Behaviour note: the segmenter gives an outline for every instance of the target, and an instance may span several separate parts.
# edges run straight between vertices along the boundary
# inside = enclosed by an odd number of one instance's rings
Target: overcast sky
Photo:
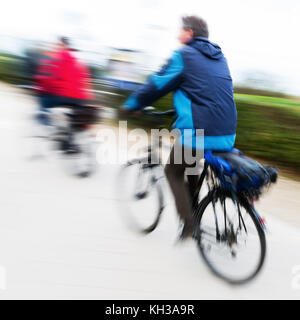
[[[272,81],[276,80],[278,87],[291,93],[300,95],[300,43],[298,36],[300,29],[300,0],[294,0],[208,0],[89,0],[57,0],[45,1],[28,0],[24,1],[16,0],[6,0],[1,4],[0,19],[0,35],[9,35],[33,39],[54,40],[57,35],[63,34],[86,40],[95,47],[108,46],[125,47],[145,50],[154,55],[166,58],[174,48],[179,47],[176,39],[181,15],[187,14],[195,14],[204,18],[208,23],[210,31],[210,39],[220,45],[229,62],[234,80],[240,80],[247,73],[264,72],[272,74]]]

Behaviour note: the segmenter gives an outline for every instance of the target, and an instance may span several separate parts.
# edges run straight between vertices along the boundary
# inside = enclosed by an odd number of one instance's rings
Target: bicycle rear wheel
[[[152,232],[157,226],[160,220],[164,205],[163,193],[162,190],[159,177],[155,174],[155,168],[147,167],[142,159],[129,162],[122,167],[117,183],[118,183],[118,205],[123,219],[129,228],[134,231],[145,234]]]
[[[232,284],[241,284],[251,280],[258,274],[262,267],[265,259],[266,251],[266,244],[265,233],[261,223],[254,209],[245,197],[240,196],[238,199],[238,204],[233,201],[231,193],[219,188],[211,191],[201,202],[196,213],[196,219],[200,232],[197,241],[198,247],[203,258],[210,269],[214,274]]]

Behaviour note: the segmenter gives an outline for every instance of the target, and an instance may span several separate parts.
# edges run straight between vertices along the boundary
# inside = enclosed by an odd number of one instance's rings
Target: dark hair
[[[195,16],[183,16],[182,19],[183,28],[187,30],[192,30],[194,34],[194,37],[200,36],[208,38],[209,35],[208,28],[206,21],[199,17]]]
[[[59,42],[60,42],[66,46],[69,47],[70,45],[70,39],[69,38],[64,36],[60,36],[59,38]]]

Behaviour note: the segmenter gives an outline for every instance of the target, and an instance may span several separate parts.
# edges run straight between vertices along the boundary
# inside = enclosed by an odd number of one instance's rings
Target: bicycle
[[[77,107],[66,105],[62,105],[51,109],[51,113],[47,114],[50,120],[51,126],[42,126],[38,121],[38,119],[44,116],[41,112],[33,116],[34,126],[32,126],[35,130],[34,134],[30,134],[31,141],[36,141],[37,139],[40,143],[33,143],[35,150],[31,152],[30,158],[33,159],[43,156],[44,154],[41,142],[46,142],[48,151],[49,149],[60,155],[64,160],[72,162],[72,170],[75,175],[79,177],[88,177],[95,171],[96,167],[95,146],[96,146],[93,132],[90,130],[92,125],[96,123],[99,117],[99,112],[98,108],[91,106]],[[36,150],[37,146],[40,150]]]
[[[229,191],[222,183],[213,167],[204,159],[203,171],[200,176],[193,200],[193,212],[195,219],[195,227],[196,233],[194,239],[205,263],[215,275],[231,284],[241,284],[252,280],[262,269],[266,255],[266,248],[265,223],[253,206],[253,202],[246,193]],[[156,151],[162,144],[149,146],[146,150],[146,156],[128,161],[122,168],[118,181],[119,193],[125,197],[121,203],[123,214],[127,212],[127,221],[138,231],[144,234],[148,234],[155,230],[159,223],[165,206],[164,195],[160,180],[163,176],[163,169],[160,155]],[[145,108],[144,112],[155,117],[169,116],[174,114],[174,110],[169,110],[165,112],[153,112],[152,108]],[[207,194],[200,202],[200,192],[203,188],[205,180],[208,190]],[[129,191],[128,199],[123,195]],[[222,155],[217,150],[214,155]],[[240,257],[241,265],[237,263]],[[151,208],[154,204],[155,208]],[[247,254],[246,249],[249,249]]]

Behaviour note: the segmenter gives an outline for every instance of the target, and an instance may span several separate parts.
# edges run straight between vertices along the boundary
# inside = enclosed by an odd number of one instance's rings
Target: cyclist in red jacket
[[[71,106],[81,106],[93,99],[93,95],[90,89],[90,75],[88,69],[75,56],[70,46],[69,38],[61,37],[57,45],[57,49],[52,52],[46,52],[43,59],[41,59],[37,74],[35,77],[40,104],[40,110],[41,112],[38,118],[41,124],[50,125],[49,114],[49,109],[58,106],[66,105]]]

